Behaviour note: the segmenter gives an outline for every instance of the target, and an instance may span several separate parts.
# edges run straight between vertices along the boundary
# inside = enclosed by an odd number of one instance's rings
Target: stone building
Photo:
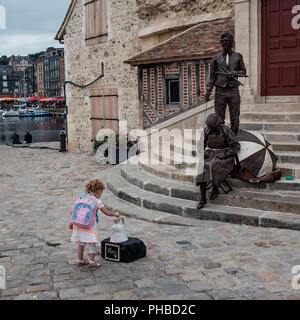
[[[100,128],[104,127],[118,128],[118,120],[128,120],[130,128],[139,127],[138,108],[138,82],[136,69],[123,62],[140,51],[141,47],[137,34],[140,28],[140,21],[135,0],[123,1],[109,1],[99,0],[95,1],[75,0],[71,3],[62,25],[56,36],[58,40],[63,41],[65,48],[65,69],[66,79],[80,85],[85,85],[92,82],[102,74],[101,64],[104,63],[104,76],[92,85],[85,88],[80,88],[70,84],[66,84],[66,92],[68,108],[68,121],[69,149],[90,152],[93,144],[92,140]],[[99,23],[95,23],[94,16]],[[104,108],[100,107],[104,103]]]
[[[192,0],[188,1],[160,0],[153,1],[147,0],[110,1],[106,0],[73,0],[55,38],[65,44],[66,79],[83,86],[99,79],[90,86],[82,87],[67,84],[67,91],[69,142],[69,150],[91,151],[97,131],[102,128],[117,128],[118,121],[127,119],[129,128],[145,128],[155,126],[195,127],[202,118],[200,116],[206,108],[203,104],[205,85],[209,72],[210,59],[219,49],[219,35],[227,29],[235,34],[235,50],[243,54],[249,77],[243,90],[243,103],[299,102],[300,84],[300,45],[297,39],[300,31],[292,28],[292,20],[296,18],[297,11],[293,11],[300,0]],[[101,70],[101,63],[104,63],[104,76],[100,78]]]

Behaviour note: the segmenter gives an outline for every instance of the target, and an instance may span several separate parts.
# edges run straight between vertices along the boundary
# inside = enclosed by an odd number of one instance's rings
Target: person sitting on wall
[[[14,144],[19,144],[22,142],[20,142],[18,133],[15,132],[11,137],[13,145]]]
[[[29,131],[26,131],[25,134],[24,139],[24,143],[28,144],[32,143],[32,136]]]
[[[5,143],[6,141],[6,137],[3,133],[3,135],[1,135],[1,143]]]
[[[198,173],[196,180],[196,185],[200,187],[200,200],[197,206],[197,209],[202,209],[207,202],[206,194],[207,186],[212,181],[213,189],[211,193],[210,200],[215,200],[219,193],[218,187],[221,186],[227,176],[231,174],[234,169],[235,165],[234,157],[240,149],[240,144],[232,130],[227,126],[222,123],[222,119],[214,113],[208,116],[206,120],[206,127],[203,132],[197,146],[197,151],[199,156]]]

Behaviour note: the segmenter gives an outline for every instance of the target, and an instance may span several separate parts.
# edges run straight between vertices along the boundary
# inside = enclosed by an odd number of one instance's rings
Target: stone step
[[[110,209],[121,211],[121,214],[125,214],[117,206],[121,204],[129,216],[131,208],[139,207],[144,210],[139,215],[146,215],[155,212],[160,216],[161,212],[178,216],[204,220],[219,221],[232,223],[266,227],[274,227],[291,229],[296,230],[300,230],[300,215],[260,210],[249,208],[245,208],[212,204],[208,204],[201,210],[196,209],[197,202],[189,200],[180,199],[150,192],[130,184],[126,180],[116,176],[108,176],[106,184],[107,188],[114,196],[123,201],[116,201],[119,203],[114,205],[112,197],[109,202],[104,199],[104,203],[110,202]],[[133,206],[126,207],[125,202]]]
[[[273,131],[275,132],[267,131],[263,131],[265,130],[259,132],[264,136],[266,140],[273,144],[278,143],[287,143],[285,142],[292,143],[296,143],[300,145],[300,133],[293,132],[279,131]]]
[[[143,170],[156,176],[176,180],[179,182],[187,182],[191,184],[195,184],[195,180],[197,172],[195,168],[181,169],[177,169],[173,167],[167,165],[161,164],[146,164],[140,162],[139,165]],[[284,191],[300,191],[300,179],[296,179],[292,181],[286,180],[284,176],[282,179],[273,183],[257,183],[259,184],[245,182],[238,179],[228,179],[233,187],[245,189],[273,190]]]
[[[300,141],[294,142],[273,142],[273,143],[267,139],[270,142],[274,151],[285,151],[290,152],[288,151],[295,152],[293,151],[300,152]],[[196,141],[194,140],[193,139],[192,143],[188,141],[183,144],[184,147],[180,146],[180,144],[178,144],[174,145],[174,141],[170,143],[170,150],[172,151],[176,150],[176,152],[181,153],[191,154],[196,151]]]
[[[275,152],[276,153],[280,151],[291,152],[300,152],[300,142],[296,143],[287,142],[285,143],[273,143],[272,145],[273,149]]]
[[[277,166],[281,169],[282,175],[282,177],[291,176],[297,179],[300,179],[300,164],[288,163],[281,163]]]
[[[276,155],[278,158],[278,162],[281,163],[285,164],[288,163],[288,164],[291,163],[300,164],[300,152],[295,151],[293,152],[288,152],[278,151],[277,150]]]
[[[140,220],[162,224],[166,224],[182,226],[201,227],[201,221],[192,218],[179,216],[163,212],[155,211],[143,208],[137,206],[122,200],[117,197],[109,190],[105,190],[101,198],[105,207],[113,211],[118,211],[122,216]]]
[[[259,131],[265,138],[268,141],[272,144],[274,150],[277,149],[278,151],[286,145],[287,146],[286,150],[284,149],[283,151],[300,151],[300,150],[297,149],[300,147],[300,133],[281,131],[273,131],[275,132],[267,131]],[[183,144],[185,149],[194,151],[195,149],[196,151],[196,142],[195,138],[191,139],[187,138],[182,141],[176,142],[177,149],[178,148],[179,148],[181,142],[182,144]],[[170,143],[171,150],[174,150],[174,142],[172,139]]]
[[[266,122],[295,122],[300,121],[300,113],[294,112],[285,112],[281,113],[277,112],[270,112],[266,113],[262,112],[242,112],[240,116],[241,123],[242,122],[246,120],[247,121]]]
[[[166,158],[161,155],[154,155],[154,159],[156,159],[161,163],[168,165],[177,169],[195,168],[196,166],[196,159],[194,158],[190,158],[189,157],[190,161],[181,161],[180,162],[181,158],[177,157],[177,160],[175,161],[171,158]],[[298,163],[289,163],[291,162],[284,163],[278,162],[277,165],[278,168],[281,169],[282,175],[282,177],[291,176],[295,178],[300,179],[300,164]]]
[[[164,154],[159,154],[153,153],[153,159],[157,160],[162,163],[168,165],[173,166],[178,169],[195,168],[196,164],[196,158],[194,155],[196,154],[195,150],[192,154],[192,156],[186,156],[179,152],[175,152],[171,150],[170,155]],[[283,169],[283,175],[291,175],[296,178],[300,178],[299,171],[300,159],[300,151],[289,152],[277,151],[275,153],[278,158],[277,167]],[[180,149],[176,146],[176,150]]]
[[[248,105],[250,104],[241,105],[241,114],[244,112],[276,112],[280,113],[293,112],[300,112],[300,104],[298,103],[265,103],[263,104],[254,104]]]
[[[248,208],[250,207],[255,209],[300,214],[300,192],[294,192],[292,196],[290,192],[266,191],[260,192],[254,189],[243,189],[239,190],[234,190],[226,195],[221,192],[217,200],[210,203],[244,208]],[[199,187],[168,180],[163,178],[156,177],[142,171],[138,171],[138,167],[135,165],[127,165],[120,168],[121,175],[127,182],[144,190],[167,196],[186,200],[199,201]]]
[[[245,130],[252,131],[266,131],[270,133],[270,131],[277,132],[275,131],[291,132],[299,134],[300,133],[300,129],[299,122],[258,122],[244,121],[240,123],[240,128]]]

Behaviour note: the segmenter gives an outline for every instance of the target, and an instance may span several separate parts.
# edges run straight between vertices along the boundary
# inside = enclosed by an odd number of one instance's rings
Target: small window
[[[180,103],[180,90],[179,79],[174,79],[170,80],[167,80],[167,104]]]

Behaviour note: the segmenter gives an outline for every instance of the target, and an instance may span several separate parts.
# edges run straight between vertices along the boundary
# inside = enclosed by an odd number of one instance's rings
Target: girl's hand
[[[116,217],[120,217],[120,213],[118,212],[114,212],[115,216]]]
[[[69,229],[72,230],[73,230],[73,224],[70,223],[69,225]]]

